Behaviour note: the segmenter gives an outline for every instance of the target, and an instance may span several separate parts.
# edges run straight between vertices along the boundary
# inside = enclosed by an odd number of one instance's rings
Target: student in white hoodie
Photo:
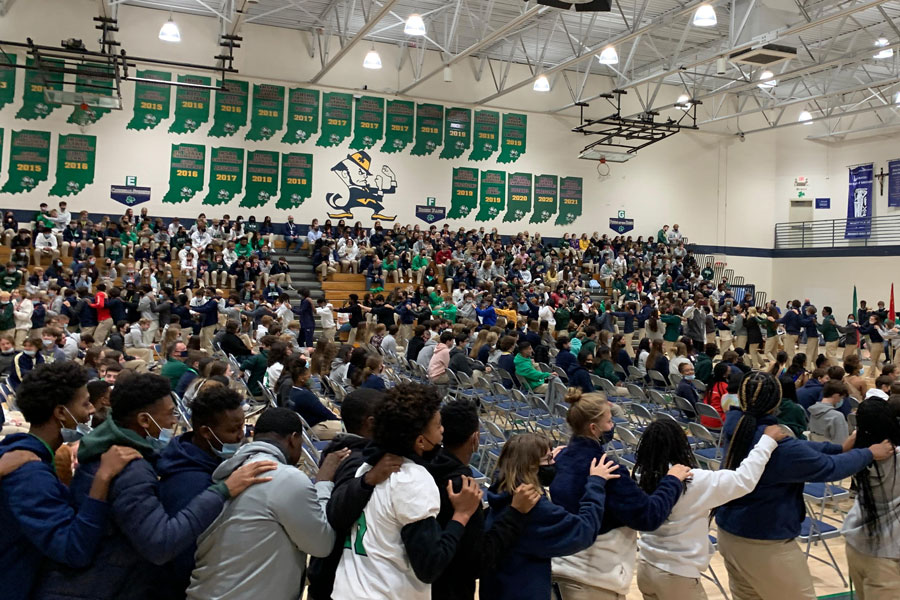
[[[648,425],[637,448],[633,476],[645,493],[652,494],[673,463],[692,466],[692,477],[683,483],[684,490],[664,524],[654,531],[643,533],[638,541],[639,555],[637,570],[638,586],[645,600],[703,600],[707,598],[699,577],[708,567],[712,551],[708,536],[710,510],[734,499],[744,496],[755,488],[778,441],[788,436],[780,425],[768,426],[757,444],[736,470],[711,471],[699,469],[685,433],[680,424],[670,420],[658,420]]]

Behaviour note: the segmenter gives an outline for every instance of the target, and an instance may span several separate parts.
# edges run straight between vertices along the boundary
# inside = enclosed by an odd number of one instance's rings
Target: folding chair
[[[634,366],[629,366],[627,370],[628,372],[628,381],[636,383],[644,381],[644,376],[638,368]]]
[[[724,457],[724,453],[721,447],[721,434],[715,435],[708,429],[699,423],[691,422],[687,424],[690,436],[696,439],[706,447],[694,448],[693,452],[699,463],[704,464],[711,470],[718,470]]]
[[[712,431],[719,432],[723,427],[724,423],[721,417],[714,407],[703,402],[699,402],[694,405],[698,417],[707,417],[711,419],[715,419],[718,423],[718,426],[714,427],[707,427]]]
[[[614,372],[619,375],[622,381],[628,380],[628,374],[624,368],[618,363],[614,363]]]
[[[553,372],[561,379],[564,381],[568,381],[568,376],[564,369],[556,365],[552,367]]]
[[[683,378],[680,373],[670,373],[669,376],[670,383],[673,389],[676,388]]]
[[[729,597],[724,587],[713,568],[711,562],[708,567],[709,575],[701,572],[701,576],[714,584],[719,590],[725,599],[725,600],[729,600]],[[711,534],[708,535],[713,552],[718,552],[717,538]]]
[[[651,385],[657,387],[664,389],[669,389],[670,385],[663,375],[658,371],[650,369],[648,372],[648,376],[650,380]]]
[[[696,411],[690,401],[682,397],[675,395],[673,399],[676,408],[681,412],[685,419],[685,422],[690,422],[696,420],[697,416]]]
[[[616,435],[622,443],[624,447],[623,452],[619,457],[620,461],[630,468],[634,467],[636,463],[635,451],[639,443],[639,438],[634,432],[624,427],[620,427],[616,429]]]
[[[184,431],[192,431],[191,418],[191,412],[189,407],[175,391],[170,392],[175,405],[175,410],[178,414],[178,418]]]
[[[654,419],[653,413],[641,404],[633,403],[631,406],[632,421],[635,425],[636,432],[642,433],[643,431]]]
[[[801,525],[801,531],[798,537],[798,541],[807,543],[805,551],[807,558],[811,558],[830,566],[836,570],[844,586],[847,587],[847,583],[840,567],[829,547],[826,540],[841,537],[840,530],[836,527],[818,519],[810,517],[806,517]],[[811,553],[812,544],[817,544],[821,542],[828,555],[829,560],[824,559]]]

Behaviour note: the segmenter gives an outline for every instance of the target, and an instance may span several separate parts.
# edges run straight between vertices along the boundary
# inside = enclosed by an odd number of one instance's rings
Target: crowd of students
[[[0,362],[6,358],[22,429],[0,440],[0,556],[6,559],[0,585],[11,598],[300,598],[305,587],[309,599],[400,598],[509,598],[624,598],[634,577],[645,599],[705,598],[699,575],[708,567],[710,510],[735,598],[815,598],[805,555],[796,542],[804,516],[803,483],[853,478],[858,495],[844,525],[850,573],[862,599],[895,598],[900,592],[895,531],[898,505],[896,449],[900,441],[900,386],[893,366],[879,361],[894,328],[890,315],[862,308],[852,323],[838,327],[826,306],[820,323],[810,302],[754,307],[750,297],[736,303],[727,283],[712,283],[711,265],[698,266],[676,229],[665,228],[649,241],[584,235],[549,245],[525,232],[504,243],[495,232],[395,227],[390,231],[313,224],[307,236],[284,234],[296,251],[308,246],[322,276],[338,269],[365,272],[371,295],[336,309],[302,289],[298,303],[266,282],[245,280],[233,295],[195,281],[183,287],[121,286],[113,272],[78,289],[49,282],[45,322],[21,335],[0,331]],[[540,433],[515,433],[502,447],[486,494],[472,479],[487,405],[445,396],[460,372],[550,398],[552,378],[565,381],[566,424],[571,435],[562,448]],[[622,407],[593,385],[597,374],[623,393],[628,382],[669,387],[697,413],[706,404],[700,422],[723,430],[727,449],[719,471],[701,469],[682,426],[671,420],[652,421],[643,431],[630,472],[618,463],[611,442]],[[428,384],[398,383],[384,376],[402,358],[419,366]],[[330,407],[314,389],[325,376],[353,391]],[[326,441],[314,481],[294,465],[309,461],[309,436]],[[248,403],[270,395],[275,403],[247,424]],[[349,344],[338,347],[335,313],[349,316]],[[866,339],[874,388],[863,375],[860,348]],[[19,314],[27,292],[13,286],[9,302]],[[60,210],[36,218],[51,230],[60,224]],[[379,292],[385,280],[401,281],[415,286]],[[137,230],[159,232],[154,219],[140,219]],[[838,367],[835,332],[847,348]],[[192,427],[175,430],[185,411]],[[317,312],[323,333],[314,340]],[[55,307],[49,291],[64,297]],[[149,348],[159,338],[163,352]]]

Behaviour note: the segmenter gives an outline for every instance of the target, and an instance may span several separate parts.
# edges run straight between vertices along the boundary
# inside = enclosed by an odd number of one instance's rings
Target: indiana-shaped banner
[[[106,65],[93,63],[85,63],[76,68],[76,75],[75,92],[95,94],[112,97],[114,89],[114,75],[112,67]],[[84,126],[91,125],[110,112],[110,108],[91,107],[83,104],[75,107],[66,122]]]
[[[169,188],[162,200],[165,203],[179,203],[191,200],[197,192],[203,188],[205,176],[205,146],[193,144],[173,144],[171,152]]]
[[[151,129],[170,116],[171,86],[164,83],[153,83],[158,82],[170,82],[172,76],[170,72],[150,70],[138,70],[137,74],[138,80],[135,84],[135,96],[132,120],[126,125],[126,129],[135,130]]]
[[[414,102],[399,100],[388,100],[386,111],[385,141],[380,150],[386,153],[395,153],[404,150],[414,139]]]
[[[174,120],[168,131],[172,133],[190,133],[195,131],[209,119],[210,93],[211,78],[193,75],[178,75],[178,82],[203,86],[207,88],[176,86]]]
[[[350,135],[352,123],[351,115],[352,111],[352,95],[347,93],[335,93],[325,92],[323,96],[323,102],[321,135],[315,145],[322,147],[330,147],[339,145]]]
[[[255,141],[262,141],[270,139],[275,133],[284,127],[284,107],[285,87],[266,84],[254,84],[253,89],[253,104],[250,129],[244,139]]]
[[[303,202],[311,196],[312,184],[313,154],[283,153],[282,158],[280,196],[276,204],[277,209],[288,210],[299,207]]]
[[[476,161],[486,160],[498,149],[500,132],[500,121],[499,113],[495,111],[480,110],[475,112],[473,130],[473,136],[472,151],[469,156],[469,160]]]
[[[507,191],[507,211],[504,215],[503,222],[514,222],[521,221],[532,210],[532,175],[527,173],[513,173],[509,175]]]
[[[410,153],[415,156],[431,155],[442,142],[444,119],[444,106],[433,104],[417,104],[415,120],[415,144]]]
[[[219,81],[219,86],[224,88],[216,91],[214,105],[213,124],[207,135],[214,137],[226,137],[234,135],[238,130],[247,124],[249,85],[247,81],[230,80]]]
[[[555,222],[556,225],[568,225],[574,222],[582,213],[583,181],[581,177],[561,177],[559,184],[559,207],[558,216]]]
[[[443,159],[452,159],[459,158],[470,147],[471,137],[472,114],[470,109],[460,108],[450,108],[445,113],[444,136],[444,147],[439,157]]]
[[[279,170],[279,153],[271,151],[250,151],[247,157],[247,178],[246,193],[239,206],[244,207],[257,207],[265,204],[277,193],[279,180],[278,176]]]
[[[320,91],[300,88],[291,89],[288,97],[287,118],[287,130],[281,141],[285,143],[294,144],[308,141],[319,131],[319,113]]]
[[[481,171],[480,182],[480,209],[476,216],[476,221],[488,221],[497,218],[504,209],[506,193],[506,173],[502,171],[491,170]]]
[[[94,182],[96,147],[96,137],[91,135],[60,135],[58,139],[58,146],[55,182],[49,192],[49,196],[64,196],[78,194],[88,185]]]
[[[51,133],[40,131],[23,130],[12,132],[9,169],[9,177],[0,192],[13,194],[32,191],[39,183],[48,180]]]
[[[558,177],[554,175],[537,175],[534,181],[534,207],[530,223],[545,223],[557,212],[558,192]]]
[[[0,57],[0,108],[12,102],[15,97],[15,87],[17,70],[15,67],[17,59],[16,55],[12,54],[2,54]]]
[[[30,57],[26,61],[26,69],[24,81],[23,104],[16,114],[14,118],[26,120],[43,119],[61,105],[47,102],[44,93],[45,88],[56,90],[62,90],[62,75],[58,73],[50,73],[49,68],[64,69],[63,61],[59,59],[42,59],[43,70],[37,70],[34,59]]]
[[[451,207],[447,218],[453,219],[466,218],[473,209],[477,206],[479,182],[478,178],[479,172],[476,168],[461,167],[453,169],[451,187]]]
[[[496,162],[501,163],[508,163],[515,162],[525,153],[526,147],[527,123],[527,115],[512,113],[503,114],[501,145],[501,151]]]
[[[225,204],[232,201],[243,190],[244,150],[240,148],[220,147],[210,148],[210,166],[208,190],[202,204],[213,205]]]
[[[370,148],[384,136],[384,98],[364,96],[356,100],[354,120],[354,137],[350,145],[351,149],[358,150],[365,150]]]

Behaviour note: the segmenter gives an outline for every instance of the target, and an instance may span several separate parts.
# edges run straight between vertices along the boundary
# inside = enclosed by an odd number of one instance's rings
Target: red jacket
[[[708,392],[704,399],[704,403],[713,406],[720,416],[721,422],[711,417],[701,416],[701,424],[708,428],[720,429],[724,425],[725,415],[721,402],[722,397],[727,393],[728,384],[725,382],[716,382]]]
[[[95,297],[94,303],[89,303],[90,307],[95,309],[97,313],[97,319],[98,323],[111,318],[110,310],[106,306],[106,301],[107,297],[105,293],[101,291],[98,291]]]

